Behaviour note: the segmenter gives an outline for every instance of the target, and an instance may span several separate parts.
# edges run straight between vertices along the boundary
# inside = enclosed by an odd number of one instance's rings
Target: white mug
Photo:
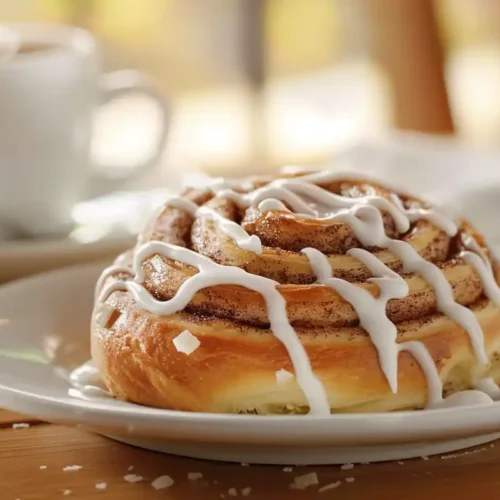
[[[133,176],[141,174],[157,160],[163,149],[169,123],[169,110],[166,101],[145,76],[137,71],[121,71],[101,76],[97,44],[91,34],[78,28],[47,24],[0,24],[0,232],[34,237],[65,232],[71,226],[71,209],[78,202],[117,189]],[[157,145],[150,158],[136,168],[113,169],[113,177],[107,176],[105,168],[96,168],[90,157],[92,136],[93,115],[98,105],[129,92],[145,94],[155,100],[161,108],[163,119]]]

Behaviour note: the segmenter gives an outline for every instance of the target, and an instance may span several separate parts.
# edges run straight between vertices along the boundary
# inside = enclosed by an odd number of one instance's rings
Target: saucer
[[[72,211],[73,229],[69,234],[58,238],[44,239],[31,239],[0,241],[0,283],[5,282],[58,267],[63,267],[86,262],[107,259],[111,261],[120,253],[133,246],[137,235],[153,211],[168,197],[168,191],[161,189],[133,192],[119,192],[77,204]]]
[[[131,235],[123,235],[104,238],[88,243],[82,243],[68,237],[54,240],[35,240],[0,242],[0,283],[2,283],[55,268],[69,266],[79,263],[91,261],[107,259],[111,262],[117,255],[133,245],[135,241],[135,237]]]
[[[98,396],[83,400],[73,396],[68,378],[71,371],[89,358],[89,323],[95,283],[103,265],[94,263],[63,269],[25,279],[0,287],[0,407],[101,434],[116,440],[152,450],[199,458],[237,462],[279,464],[331,464],[396,460],[448,452],[498,439],[500,435],[500,403],[422,411],[362,414],[338,414],[322,417],[306,415],[270,416],[198,413],[155,409]]]

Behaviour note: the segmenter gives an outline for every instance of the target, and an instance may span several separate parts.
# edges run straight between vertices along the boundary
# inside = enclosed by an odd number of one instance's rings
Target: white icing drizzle
[[[264,200],[258,204],[258,208],[261,213],[265,213],[271,211],[283,211],[290,212],[290,210],[280,201],[276,199],[271,198],[271,199]]]
[[[464,246],[473,251],[462,251],[459,255],[478,275],[480,277],[483,287],[485,295],[498,307],[500,307],[500,288],[496,282],[491,264],[488,258],[483,250],[471,235],[467,235],[463,239]]]
[[[365,246],[376,246],[383,247],[389,240],[386,235],[382,216],[380,210],[375,207],[368,204],[356,204],[350,208],[339,212],[329,217],[328,220],[333,220],[347,224],[351,229],[358,240]],[[275,208],[280,210],[282,205],[278,200],[270,199],[262,202],[259,206],[267,210]]]
[[[371,194],[357,198],[350,198],[334,194],[316,185],[321,182],[326,183],[345,178],[345,174],[322,172],[291,179],[279,179],[261,188],[242,194],[232,190],[236,185],[225,182],[213,183],[211,188],[217,197],[230,199],[242,208],[257,206],[261,212],[291,209],[297,216],[331,222],[342,222],[348,224],[356,237],[363,245],[385,248],[400,259],[405,272],[420,274],[436,292],[437,308],[465,329],[469,335],[475,354],[481,363],[487,363],[482,330],[473,312],[454,301],[452,288],[439,268],[421,257],[408,243],[388,238],[384,229],[382,210],[391,214],[400,233],[406,232],[415,220],[426,219],[450,236],[457,234],[457,226],[453,221],[435,209],[405,208],[398,197],[392,197],[392,202],[382,197]],[[104,288],[96,302],[96,309],[114,290],[128,290],[140,306],[154,314],[167,315],[184,309],[200,289],[221,284],[239,285],[260,293],[265,298],[271,330],[287,349],[299,384],[307,400],[312,414],[330,414],[330,408],[324,387],[314,374],[305,350],[287,317],[286,302],[276,288],[277,283],[261,276],[250,274],[239,268],[219,265],[206,257],[187,249],[163,242],[150,241],[136,249],[133,265],[135,278],[128,281],[115,281]],[[346,300],[352,304],[358,315],[361,325],[368,333],[377,349],[381,367],[393,392],[397,392],[398,353],[407,350],[417,360],[427,380],[428,390],[427,407],[434,408],[459,404],[473,404],[493,401],[486,393],[492,393],[492,381],[479,381],[477,387],[485,392],[463,391],[443,400],[441,378],[431,355],[423,343],[416,340],[397,344],[397,328],[387,317],[385,309],[389,300],[405,297],[408,293],[406,281],[367,251],[353,248],[348,253],[362,262],[375,277],[368,279],[379,287],[380,293],[376,299],[367,291],[351,283],[332,277],[332,271],[326,256],[317,250],[309,248],[303,250],[320,282],[334,289]],[[155,253],[197,268],[199,272],[184,282],[173,298],[167,301],[158,301],[141,285],[145,278],[142,263]],[[205,206],[201,207],[183,198],[172,198],[166,204],[186,211],[193,216],[210,217],[220,231],[242,248],[257,253],[263,252],[260,240],[256,235],[250,236],[241,226]],[[487,296],[496,304],[500,305],[500,290],[494,278],[489,261],[475,240],[471,237],[465,241],[468,250],[460,255],[480,276]],[[98,282],[98,291],[110,274],[119,272],[130,273],[130,269],[117,267],[108,268]],[[84,370],[74,376],[80,380]]]
[[[379,363],[393,392],[397,392],[398,357],[397,336],[397,329],[393,322],[386,315],[387,302],[391,299],[405,297],[408,292],[408,286],[404,279],[388,268],[373,255],[363,249],[351,249],[348,253],[362,261],[375,277],[368,280],[378,285],[380,292],[378,297],[373,297],[370,292],[344,280],[332,277],[332,270],[327,257],[319,251],[313,248],[307,248],[302,251],[308,258],[314,273],[318,278],[319,282],[337,291],[346,301],[350,303],[358,314],[360,325],[369,335],[378,352]]]
[[[194,219],[197,215],[198,208],[200,207],[191,201],[184,198],[178,197],[171,197],[165,202],[164,208],[168,207],[173,208],[179,209],[188,212]]]
[[[405,209],[405,213],[409,220],[413,222],[423,219],[428,221],[443,231],[449,236],[452,237],[456,235],[458,230],[457,225],[452,221],[442,214],[436,211],[436,209],[430,208],[426,209],[422,208],[412,208],[408,209]]]
[[[262,245],[259,237],[255,235],[250,235],[238,224],[224,217],[209,207],[204,206],[198,208],[197,215],[211,218],[221,231],[230,238],[241,248],[258,254],[262,253]]]
[[[362,235],[360,239],[361,243],[366,246],[375,246],[387,249],[401,260],[405,272],[419,274],[435,289],[438,310],[447,315],[466,330],[469,335],[474,350],[480,362],[485,364],[488,360],[484,347],[484,339],[482,330],[475,315],[470,309],[455,302],[452,289],[441,270],[435,265],[421,257],[411,245],[403,241],[393,240],[386,236],[381,212],[370,205],[359,208],[357,216],[352,222],[353,231]]]
[[[133,266],[135,273],[135,279],[125,282],[115,282],[104,288],[98,302],[103,302],[114,290],[127,289],[139,305],[151,313],[161,315],[168,315],[184,309],[198,291],[204,288],[224,284],[232,284],[239,285],[259,293],[265,298],[271,331],[284,345],[291,359],[297,381],[307,400],[312,414],[323,415],[330,413],[330,407],[324,387],[312,370],[309,358],[295,331],[288,321],[285,300],[276,288],[277,283],[264,277],[250,274],[240,268],[220,265],[207,258],[188,249],[157,241],[152,241],[144,244],[136,250]],[[158,301],[141,284],[145,278],[142,263],[148,258],[158,254],[196,268],[200,271],[182,284],[173,298],[167,301]]]
[[[224,217],[210,207],[202,206],[201,207],[190,201],[179,197],[173,197],[166,201],[165,206],[183,210],[190,214],[193,218],[200,217],[206,217],[211,219],[216,225],[221,232],[230,238],[241,248],[260,254],[262,251],[262,246],[259,237],[255,235],[250,235],[238,224]]]
[[[442,383],[432,358],[423,344],[419,342],[408,342],[396,347],[397,330],[395,326],[387,317],[385,309],[388,300],[392,298],[402,298],[403,289],[395,276],[401,278],[382,263],[375,264],[376,257],[362,250],[354,249],[355,256],[364,263],[376,277],[370,281],[376,280],[381,292],[379,298],[374,298],[365,290],[345,281],[332,278],[332,272],[327,257],[316,249],[306,249],[302,251],[308,256],[313,270],[320,282],[334,289],[355,308],[362,326],[369,334],[378,351],[380,365],[393,391],[397,391],[397,355],[399,350],[409,350],[423,369],[428,385],[428,404],[433,406],[442,400]],[[364,244],[388,249],[401,260],[405,272],[420,274],[435,290],[438,309],[464,328],[469,335],[475,353],[480,363],[487,363],[488,359],[485,350],[483,333],[475,314],[469,309],[455,302],[452,288],[439,268],[421,257],[412,246],[405,242],[388,238],[385,234],[381,212],[373,207],[363,207],[362,218],[353,220],[351,226],[353,232],[362,234],[360,241]],[[447,227],[451,234],[456,234],[456,228]]]
[[[399,197],[392,195],[392,202],[381,196],[371,195],[354,198],[334,194],[316,185],[317,182],[332,182],[342,178],[342,174],[330,172],[312,174],[290,179],[278,179],[265,186],[246,193],[239,193],[233,190],[236,184],[222,180],[215,181],[210,187],[217,197],[231,200],[242,208],[257,206],[263,213],[269,211],[290,211],[283,202],[287,203],[295,214],[303,218],[318,220],[324,222],[341,222],[349,225],[357,239],[364,245],[370,245],[369,239],[364,236],[373,219],[380,215],[380,209],[388,212],[392,217],[399,232],[404,233],[410,229],[410,222],[420,219],[427,219],[452,237],[457,233],[457,225],[434,208],[427,209],[415,208],[405,209]],[[199,207],[195,204],[182,198],[170,198],[167,205],[185,210],[193,216],[209,216],[224,234],[233,240],[240,248],[261,254],[262,250],[261,240],[255,235],[250,235],[238,224],[225,218],[209,207]],[[386,236],[382,225],[380,233],[381,239]],[[377,209],[375,214],[368,209]]]
[[[454,236],[458,229],[456,224],[451,217],[442,213],[445,209],[434,207],[426,209],[420,208],[414,208],[406,209],[398,195],[391,194],[390,198],[400,211],[404,213],[411,222],[422,219],[428,220],[450,236]],[[379,179],[357,172],[348,172],[330,171],[317,172],[292,180],[314,184],[323,183],[330,183],[346,179],[353,178],[361,179],[369,183],[382,183]],[[398,191],[397,187],[392,187],[391,191]],[[387,179],[383,183],[387,186]]]
[[[400,351],[409,351],[419,364],[426,378],[428,389],[427,408],[438,408],[460,404],[477,404],[491,401],[488,395],[474,391],[464,391],[460,397],[454,395],[443,400],[442,395],[442,381],[433,359],[425,345],[419,341],[409,341],[397,344],[397,329],[393,322],[388,319],[386,312],[387,300],[406,297],[408,290],[407,284],[399,275],[387,267],[372,254],[363,249],[351,249],[348,253],[362,262],[371,272],[375,277],[367,280],[377,284],[380,290],[380,295],[376,299],[367,291],[354,284],[332,277],[332,270],[327,257],[316,249],[309,248],[302,251],[309,259],[312,269],[318,278],[319,282],[335,290],[347,301],[353,306],[359,318],[360,325],[369,335],[378,352],[380,366],[393,392],[397,393],[398,356]],[[429,280],[434,280],[434,272]],[[480,348],[478,352],[484,352],[484,348]]]
[[[96,301],[103,287],[105,282],[111,277],[118,274],[126,274],[130,276],[133,274],[131,268],[118,265],[112,265],[103,270],[96,284],[94,294],[94,298]]]
[[[380,196],[371,195],[358,198],[352,198],[339,195],[329,192],[314,184],[310,184],[305,180],[310,176],[304,176],[296,179],[276,180],[265,186],[245,194],[238,193],[232,190],[222,190],[216,193],[218,197],[230,199],[243,208],[260,205],[260,203],[271,199],[287,203],[294,213],[306,218],[311,218],[327,222],[349,222],[360,207],[369,206],[387,211],[393,218],[399,231],[404,234],[409,228],[409,220],[405,215],[395,204]],[[324,208],[320,211],[315,207],[319,205]],[[322,218],[320,214],[327,214]]]
[[[436,366],[432,357],[425,345],[419,341],[406,341],[406,342],[398,344],[398,352],[406,351],[410,352],[417,361],[423,372],[427,382],[427,401],[426,408],[429,408],[437,404],[443,400],[442,395],[442,381]]]
[[[453,237],[457,234],[458,228],[456,223],[449,217],[439,211],[436,207],[426,208],[416,208],[414,207],[406,209],[401,200],[396,194],[391,194],[391,199],[407,216],[410,222],[415,222],[422,219],[428,221],[446,233],[449,237]]]
[[[315,204],[322,204],[331,209],[343,209],[357,205],[367,204],[388,212],[393,218],[400,233],[406,232],[409,228],[409,222],[414,222],[421,219],[427,220],[443,231],[449,236],[455,236],[458,230],[457,226],[453,220],[440,212],[437,208],[412,208],[406,209],[403,205],[399,196],[391,195],[392,203],[384,197],[373,195],[365,196],[358,198],[350,198],[334,194],[321,188],[314,184],[334,182],[349,177],[349,174],[334,172],[321,172],[290,179],[279,179],[250,194],[257,199],[254,202],[260,199],[266,200],[272,198],[288,202],[292,210],[303,215],[315,216],[320,220],[335,221],[329,217],[321,218],[313,208]],[[290,194],[285,191],[306,195],[312,202],[312,206],[300,198],[293,203],[290,203]],[[275,197],[276,191],[269,190],[265,197],[266,189],[272,186],[282,187]],[[222,196],[233,197],[231,192],[217,193]],[[263,211],[273,210],[271,205],[263,205]],[[244,199],[236,197],[233,201],[238,201],[245,206]],[[282,203],[279,210],[283,210],[285,207]]]
[[[470,338],[472,346],[478,359],[482,363],[487,363],[488,359],[485,350],[483,333],[476,316],[470,309],[455,302],[451,286],[442,272],[436,265],[423,259],[413,247],[406,242],[395,240],[391,240],[386,247],[401,260],[405,272],[420,274],[435,290],[438,310],[448,316],[465,329]]]

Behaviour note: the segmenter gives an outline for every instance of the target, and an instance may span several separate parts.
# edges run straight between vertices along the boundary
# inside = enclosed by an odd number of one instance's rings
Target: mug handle
[[[101,106],[117,98],[129,94],[142,94],[154,100],[160,108],[162,119],[161,131],[157,143],[150,156],[138,164],[132,167],[128,166],[121,169],[113,164],[112,174],[107,174],[105,166],[95,168],[89,187],[87,198],[97,197],[119,189],[127,181],[143,176],[145,172],[154,166],[161,155],[165,146],[171,118],[171,112],[169,104],[166,99],[149,78],[140,71],[132,70],[121,70],[103,75],[100,80],[101,96]]]

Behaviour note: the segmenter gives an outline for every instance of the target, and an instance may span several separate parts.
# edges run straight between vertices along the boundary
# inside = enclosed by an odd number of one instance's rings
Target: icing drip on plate
[[[71,372],[69,379],[69,381],[73,387],[68,394],[81,399],[86,399],[96,397],[111,397],[100,377],[97,369],[93,361],[88,361]]]
[[[449,317],[466,331],[478,361],[487,364],[483,333],[472,310],[455,302],[452,289],[439,267],[421,257],[409,243],[389,238],[385,233],[382,211],[391,214],[399,233],[406,233],[413,222],[424,218],[451,237],[457,234],[457,226],[451,219],[434,208],[405,208],[398,196],[392,196],[390,200],[372,193],[354,198],[334,194],[320,187],[317,183],[329,183],[346,178],[344,174],[325,172],[288,179],[278,179],[263,187],[240,193],[232,189],[235,185],[225,182],[218,182],[210,186],[216,197],[233,200],[240,208],[258,207],[260,211],[292,211],[297,217],[327,222],[341,222],[348,225],[363,246],[385,248],[399,259],[405,272],[419,274],[435,290],[438,310]],[[270,279],[248,273],[241,268],[221,265],[188,249],[164,242],[150,241],[136,248],[133,264],[133,274],[129,268],[116,267],[105,270],[96,289],[100,290],[110,275],[118,273],[129,274],[130,280],[115,280],[102,289],[96,302],[96,311],[114,290],[128,290],[141,307],[153,314],[168,315],[184,309],[200,289],[223,284],[238,285],[260,293],[265,300],[271,330],[286,348],[292,362],[295,378],[309,405],[311,414],[320,415],[330,414],[330,406],[323,385],[313,372],[307,353],[287,317],[286,301],[276,288],[278,284]],[[404,279],[366,250],[352,249],[347,253],[363,263],[374,276],[368,280],[378,286],[380,293],[375,298],[366,290],[352,283],[332,277],[332,271],[327,256],[312,247],[302,251],[308,258],[311,266],[320,283],[335,290],[356,310],[361,326],[366,330],[377,350],[381,368],[393,393],[398,391],[398,354],[406,350],[417,360],[426,378],[428,389],[427,408],[434,408],[464,404],[478,404],[492,401],[491,396],[500,396],[500,390],[490,378],[477,382],[477,389],[454,394],[443,400],[441,378],[431,355],[423,343],[415,340],[397,343],[397,327],[387,318],[386,307],[389,300],[405,298],[408,293],[408,286]],[[145,277],[142,265],[145,260],[157,254],[198,269],[198,273],[186,280],[170,300],[158,301],[142,285]],[[218,230],[242,249],[256,253],[262,253],[262,243],[256,235],[250,235],[238,224],[207,207],[201,207],[183,198],[173,198],[166,202],[168,206],[186,211],[193,217],[206,217],[211,219]],[[459,256],[480,276],[485,294],[495,305],[500,306],[500,290],[495,280],[489,260],[472,236],[466,236],[463,243],[466,248]],[[72,383],[81,386],[86,373],[84,369],[73,375]]]

